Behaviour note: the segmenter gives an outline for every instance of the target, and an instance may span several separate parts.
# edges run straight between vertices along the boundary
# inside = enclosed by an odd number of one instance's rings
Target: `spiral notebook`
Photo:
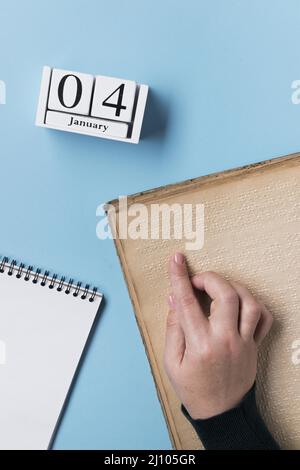
[[[102,297],[96,288],[90,289],[89,285],[83,285],[56,275],[50,275],[49,271],[34,270],[32,266],[27,266],[0,257],[0,448],[5,450],[16,449],[46,449],[50,446],[79,362],[95,321]]]

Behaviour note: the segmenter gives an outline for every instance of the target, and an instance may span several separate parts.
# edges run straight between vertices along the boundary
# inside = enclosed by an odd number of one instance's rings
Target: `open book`
[[[285,157],[176,184],[128,197],[128,208],[135,203],[145,204],[150,211],[150,204],[204,204],[204,246],[197,250],[186,250],[186,240],[119,239],[119,200],[113,201],[108,213],[117,215],[116,245],[141,333],[144,341],[157,389],[173,444],[178,449],[196,449],[202,447],[191,426],[181,413],[180,405],[166,376],[163,365],[163,354],[166,316],[168,309],[166,301],[170,289],[167,271],[167,260],[176,251],[184,251],[191,272],[214,270],[229,279],[238,280],[248,286],[253,293],[265,303],[275,317],[273,328],[260,350],[257,384],[258,405],[267,425],[283,449],[300,448],[300,224],[300,153]]]

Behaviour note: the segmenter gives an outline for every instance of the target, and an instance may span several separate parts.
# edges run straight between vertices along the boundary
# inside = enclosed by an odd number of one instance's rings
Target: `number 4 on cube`
[[[92,75],[44,67],[39,101],[36,120],[36,125],[44,127],[78,133],[127,142],[138,143],[139,141],[149,86],[137,84],[133,81],[103,76],[92,77]]]
[[[102,76],[98,76],[96,79],[91,115],[97,117],[99,117],[126,122],[131,122],[134,104],[136,89],[136,83],[133,81],[128,81]]]

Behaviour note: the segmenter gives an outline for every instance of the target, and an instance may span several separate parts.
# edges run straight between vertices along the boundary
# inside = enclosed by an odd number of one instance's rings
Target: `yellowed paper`
[[[150,363],[173,443],[177,449],[196,449],[202,446],[190,425],[181,413],[180,406],[165,374],[162,361],[164,344],[165,322],[168,308],[166,302],[169,291],[167,268],[168,257],[176,251],[183,251],[186,255],[191,273],[213,269],[227,278],[243,282],[268,306],[275,318],[272,332],[261,349],[257,385],[259,406],[268,426],[283,449],[300,449],[300,367],[297,363],[295,349],[300,338],[300,297],[299,293],[300,279],[299,269],[300,263],[300,155],[295,155],[273,160],[256,165],[214,175],[132,196],[128,203],[143,203],[148,206],[154,203],[202,203],[205,208],[205,236],[204,247],[197,251],[186,251],[185,240],[116,240],[116,245]],[[118,210],[118,203],[114,200],[114,205]]]

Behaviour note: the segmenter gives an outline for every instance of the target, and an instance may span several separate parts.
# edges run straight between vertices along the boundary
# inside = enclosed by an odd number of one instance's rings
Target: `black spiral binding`
[[[34,269],[32,265],[26,266],[22,263],[18,263],[14,258],[11,262],[8,257],[0,257],[0,275],[5,273],[10,276],[14,276],[18,279],[22,279],[25,281],[37,284],[43,287],[47,287],[52,290],[56,288],[57,292],[62,292],[68,295],[71,294],[75,297],[79,297],[83,300],[89,300],[89,302],[93,302],[97,296],[101,296],[96,287],[92,288],[87,284],[83,287],[81,282],[74,283],[74,281],[71,277],[67,282],[64,276],[59,277],[57,274],[50,275],[49,271],[42,272],[40,268]]]

